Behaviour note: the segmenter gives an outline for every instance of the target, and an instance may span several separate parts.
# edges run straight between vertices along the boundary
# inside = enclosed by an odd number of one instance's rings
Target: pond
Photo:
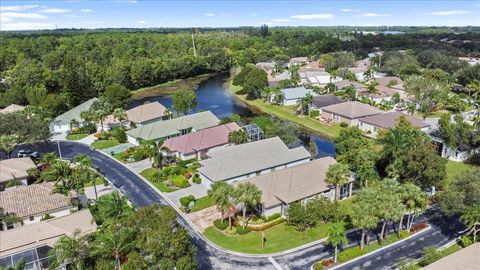
[[[196,92],[197,98],[199,105],[194,112],[210,110],[219,118],[229,117],[233,114],[237,114],[247,118],[250,118],[261,114],[249,108],[249,106],[243,103],[232,95],[226,87],[230,75],[225,73],[212,76],[198,85]],[[334,143],[327,139],[308,131],[302,129],[299,138],[303,145],[308,146],[309,141],[314,141],[318,148],[318,153],[317,157],[336,156]],[[172,104],[171,96],[167,95],[159,95],[136,100],[135,100],[127,107],[132,108],[147,102],[152,102],[157,101],[170,109]]]

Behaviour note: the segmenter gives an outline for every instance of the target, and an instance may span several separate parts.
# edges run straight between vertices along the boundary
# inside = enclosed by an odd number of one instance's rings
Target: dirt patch
[[[221,214],[218,210],[216,206],[211,206],[213,207],[206,208],[197,212],[187,214],[187,216],[194,224],[198,229],[199,231],[203,233],[204,232],[206,228],[210,227],[213,225],[213,221],[220,218]]]

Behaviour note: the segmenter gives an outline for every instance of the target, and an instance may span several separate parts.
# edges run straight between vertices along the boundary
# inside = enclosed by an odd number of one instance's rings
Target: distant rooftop
[[[0,183],[16,179],[24,178],[28,176],[28,170],[36,167],[33,161],[28,157],[23,158],[13,158],[2,160],[0,160]]]
[[[410,115],[399,112],[389,112],[381,114],[366,117],[359,119],[359,121],[379,127],[387,129],[396,127],[398,121],[401,116],[405,117],[414,127],[420,128],[424,128],[429,126],[429,124],[417,118]]]
[[[129,121],[136,123],[141,123],[160,118],[164,116],[167,109],[163,105],[158,102],[150,102],[152,103],[147,103],[133,108],[126,111],[127,117]],[[102,123],[107,124],[119,123],[117,119],[115,119],[113,115],[109,115]]]
[[[24,110],[25,107],[24,106],[13,104],[8,105],[10,106],[5,107],[5,108],[0,110],[0,113],[4,114],[16,112]]]
[[[328,94],[326,95],[322,95],[314,96],[313,99],[313,106],[318,109],[321,108],[331,105],[346,102],[334,95]]]
[[[58,116],[52,121],[52,124],[59,125],[68,125],[73,119],[79,122],[83,122],[83,120],[80,115],[84,111],[88,111],[93,103],[98,100],[97,98],[93,98],[77,106]]]
[[[334,113],[342,116],[349,119],[355,119],[367,116],[379,114],[382,112],[375,108],[366,104],[361,103],[357,101],[349,101],[347,102],[332,105],[322,108],[323,111]]]
[[[280,90],[284,93],[284,96],[285,100],[298,99],[299,99],[306,96],[308,94],[315,95],[315,93],[311,90],[304,87],[297,87],[293,88],[288,88]]]

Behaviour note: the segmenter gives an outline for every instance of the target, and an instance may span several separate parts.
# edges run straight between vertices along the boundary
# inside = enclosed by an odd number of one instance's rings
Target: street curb
[[[411,235],[405,238],[393,243],[376,250],[365,254],[359,257],[357,257],[351,260],[335,266],[331,268],[328,268],[328,270],[332,270],[336,269],[340,267],[343,267],[349,264],[361,259],[372,255],[386,249],[396,245],[404,242],[412,238],[420,235],[426,232],[432,228],[429,224],[427,224],[427,228],[417,233]],[[313,270],[313,266],[315,263],[309,268]]]

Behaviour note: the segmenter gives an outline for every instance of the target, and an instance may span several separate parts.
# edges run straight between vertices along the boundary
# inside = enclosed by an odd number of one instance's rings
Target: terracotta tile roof
[[[166,140],[163,146],[168,148],[171,152],[178,152],[184,154],[189,154],[194,153],[197,151],[209,149],[218,146],[224,145],[228,143],[228,136],[230,132],[240,130],[240,127],[235,123],[228,123],[226,124],[217,126],[201,130]]]
[[[158,102],[152,102],[138,106],[126,111],[127,117],[129,121],[136,123],[141,123],[152,120],[160,118],[166,115],[164,111],[168,109]],[[104,121],[104,124],[112,124],[119,123],[117,119],[115,119],[113,115],[109,115]]]
[[[95,231],[97,227],[89,210],[82,210],[62,217],[51,219],[37,223],[20,227],[10,230],[0,232],[0,237],[3,241],[0,241],[0,256],[5,256],[9,255],[43,245],[47,245],[51,246],[61,237],[65,235],[72,235],[76,230],[80,230],[80,234],[82,235],[91,233]]]
[[[20,218],[27,217],[57,210],[66,209],[68,205],[68,201],[67,197],[61,194],[52,193],[53,183],[47,182],[48,183],[35,184],[27,186],[17,186],[9,188],[2,192],[0,192],[0,207],[4,209],[5,212],[14,213]]]
[[[24,178],[28,176],[27,170],[31,169],[36,167],[31,158],[27,157],[25,158],[13,158],[4,160],[0,160],[0,182],[4,182],[20,178]]]

